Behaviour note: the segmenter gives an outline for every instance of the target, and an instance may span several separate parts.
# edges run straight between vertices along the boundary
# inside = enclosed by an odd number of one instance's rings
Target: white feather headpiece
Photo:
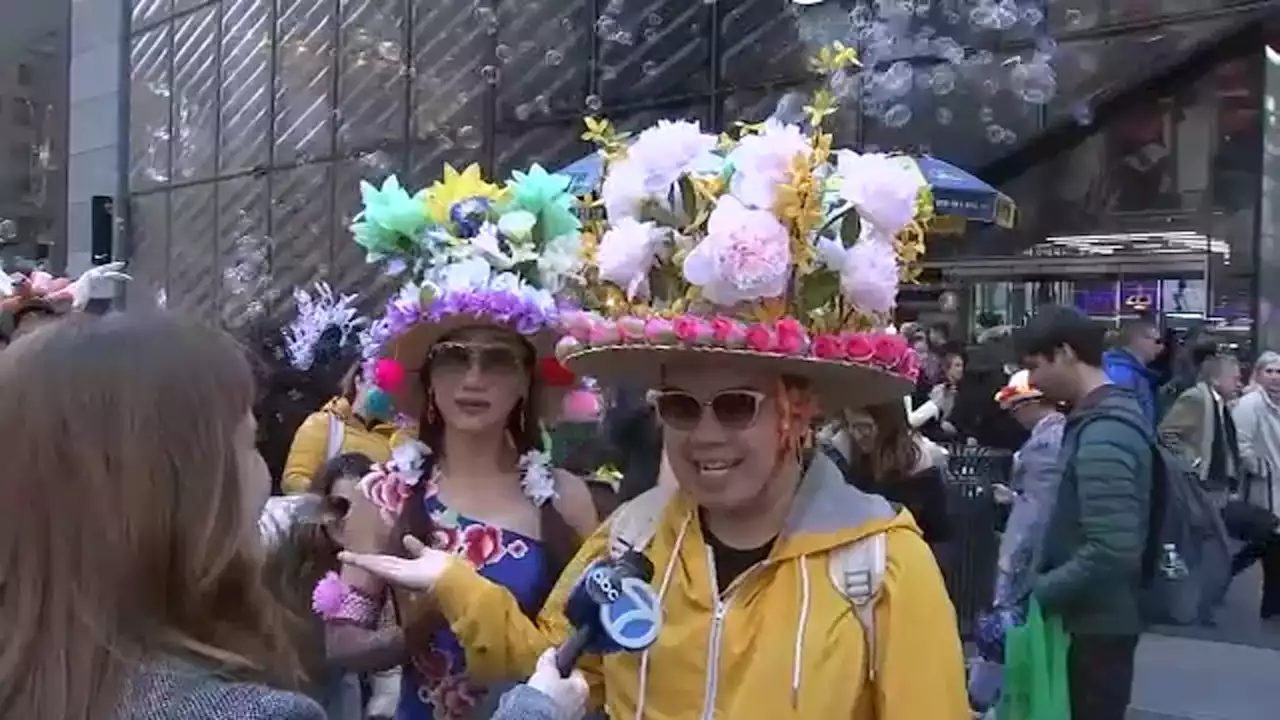
[[[337,296],[327,283],[320,282],[315,285],[314,295],[301,288],[294,289],[294,298],[297,308],[297,316],[284,331],[286,350],[291,364],[298,370],[309,370],[314,364],[316,344],[327,329],[335,327],[342,331],[341,346],[357,339],[358,333],[367,325],[368,319],[359,315],[353,304],[357,296],[353,294]]]

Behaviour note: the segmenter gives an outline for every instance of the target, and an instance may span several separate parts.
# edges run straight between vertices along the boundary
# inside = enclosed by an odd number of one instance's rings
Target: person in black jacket
[[[947,508],[945,478],[946,452],[910,427],[903,402],[893,402],[857,410],[844,410],[839,424],[824,442],[824,450],[841,468],[849,482],[863,491],[878,494],[892,502],[903,506],[911,512],[926,541],[931,544],[947,541],[950,535],[950,523]]]

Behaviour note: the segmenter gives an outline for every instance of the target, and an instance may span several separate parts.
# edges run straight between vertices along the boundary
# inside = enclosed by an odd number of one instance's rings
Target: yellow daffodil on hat
[[[697,122],[661,121],[626,142],[603,120],[588,118],[586,138],[599,144],[607,162],[598,204],[606,213],[586,223],[583,246],[586,256],[584,311],[561,315],[567,335],[557,346],[557,356],[575,373],[605,380],[622,378],[655,386],[665,362],[679,355],[698,354],[737,363],[766,364],[785,375],[808,380],[833,408],[893,401],[909,392],[919,372],[918,360],[905,339],[889,330],[900,281],[912,279],[932,204],[928,188],[907,157],[832,149],[832,136],[822,126],[836,105],[829,91],[816,92],[804,126],[769,120],[721,137],[704,133]],[[838,47],[817,57],[818,70],[835,73],[857,63],[851,49]]]

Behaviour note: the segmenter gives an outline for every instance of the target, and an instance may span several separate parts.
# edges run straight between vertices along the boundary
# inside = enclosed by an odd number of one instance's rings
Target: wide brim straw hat
[[[665,372],[682,366],[699,365],[715,367],[736,367],[748,372],[760,371],[803,381],[813,389],[821,405],[828,411],[879,404],[900,399],[912,391],[915,383],[912,375],[919,372],[913,356],[891,336],[869,335],[861,340],[868,347],[882,346],[883,360],[878,362],[874,357],[859,361],[843,360],[721,346],[673,343],[657,344],[628,343],[594,345],[571,343],[562,351],[561,360],[573,373],[596,378],[602,382],[625,380],[655,388],[663,385]]]
[[[380,263],[407,280],[398,295],[388,302],[384,314],[373,323],[362,344],[367,373],[381,391],[390,395],[398,414],[419,418],[425,402],[421,375],[436,344],[455,333],[474,328],[492,328],[510,331],[527,343],[537,361],[551,356],[557,337],[558,303],[553,295],[579,275],[580,221],[575,212],[576,199],[568,192],[573,178],[547,172],[535,164],[527,172],[515,171],[503,185],[487,182],[477,164],[459,171],[446,164],[442,178],[429,187],[410,194],[393,175],[378,187],[366,182],[361,185],[363,207],[351,227],[356,242],[366,251],[366,261]]]
[[[909,343],[891,327],[899,283],[914,278],[933,204],[929,189],[910,157],[831,150],[832,137],[822,126],[835,98],[815,100],[804,126],[773,121],[738,129],[736,138],[704,133],[696,121],[661,122],[625,140],[603,119],[588,120],[588,134],[598,145],[607,162],[599,195],[608,216],[592,217],[584,227],[589,237],[584,310],[561,316],[566,335],[556,346],[557,357],[573,372],[606,383],[630,382],[651,388],[662,386],[667,372],[685,365],[754,370],[806,380],[824,412],[896,401],[913,391],[920,363]],[[856,63],[851,51],[840,46],[815,60],[826,72],[849,71]]]

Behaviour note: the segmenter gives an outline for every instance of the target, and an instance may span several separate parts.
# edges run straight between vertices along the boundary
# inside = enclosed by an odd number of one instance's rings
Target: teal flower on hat
[[[582,225],[574,210],[575,197],[568,191],[572,180],[569,176],[549,173],[537,164],[533,164],[528,172],[514,171],[508,185],[511,199],[506,211],[525,211],[537,217],[537,232],[547,241],[569,235],[578,235]]]
[[[393,175],[385,179],[380,188],[363,181],[360,186],[363,204],[363,209],[355,218],[351,228],[356,242],[365,249],[368,263],[413,251],[416,240],[428,226],[429,222],[426,214],[425,190],[411,196],[400,184],[398,179]]]

